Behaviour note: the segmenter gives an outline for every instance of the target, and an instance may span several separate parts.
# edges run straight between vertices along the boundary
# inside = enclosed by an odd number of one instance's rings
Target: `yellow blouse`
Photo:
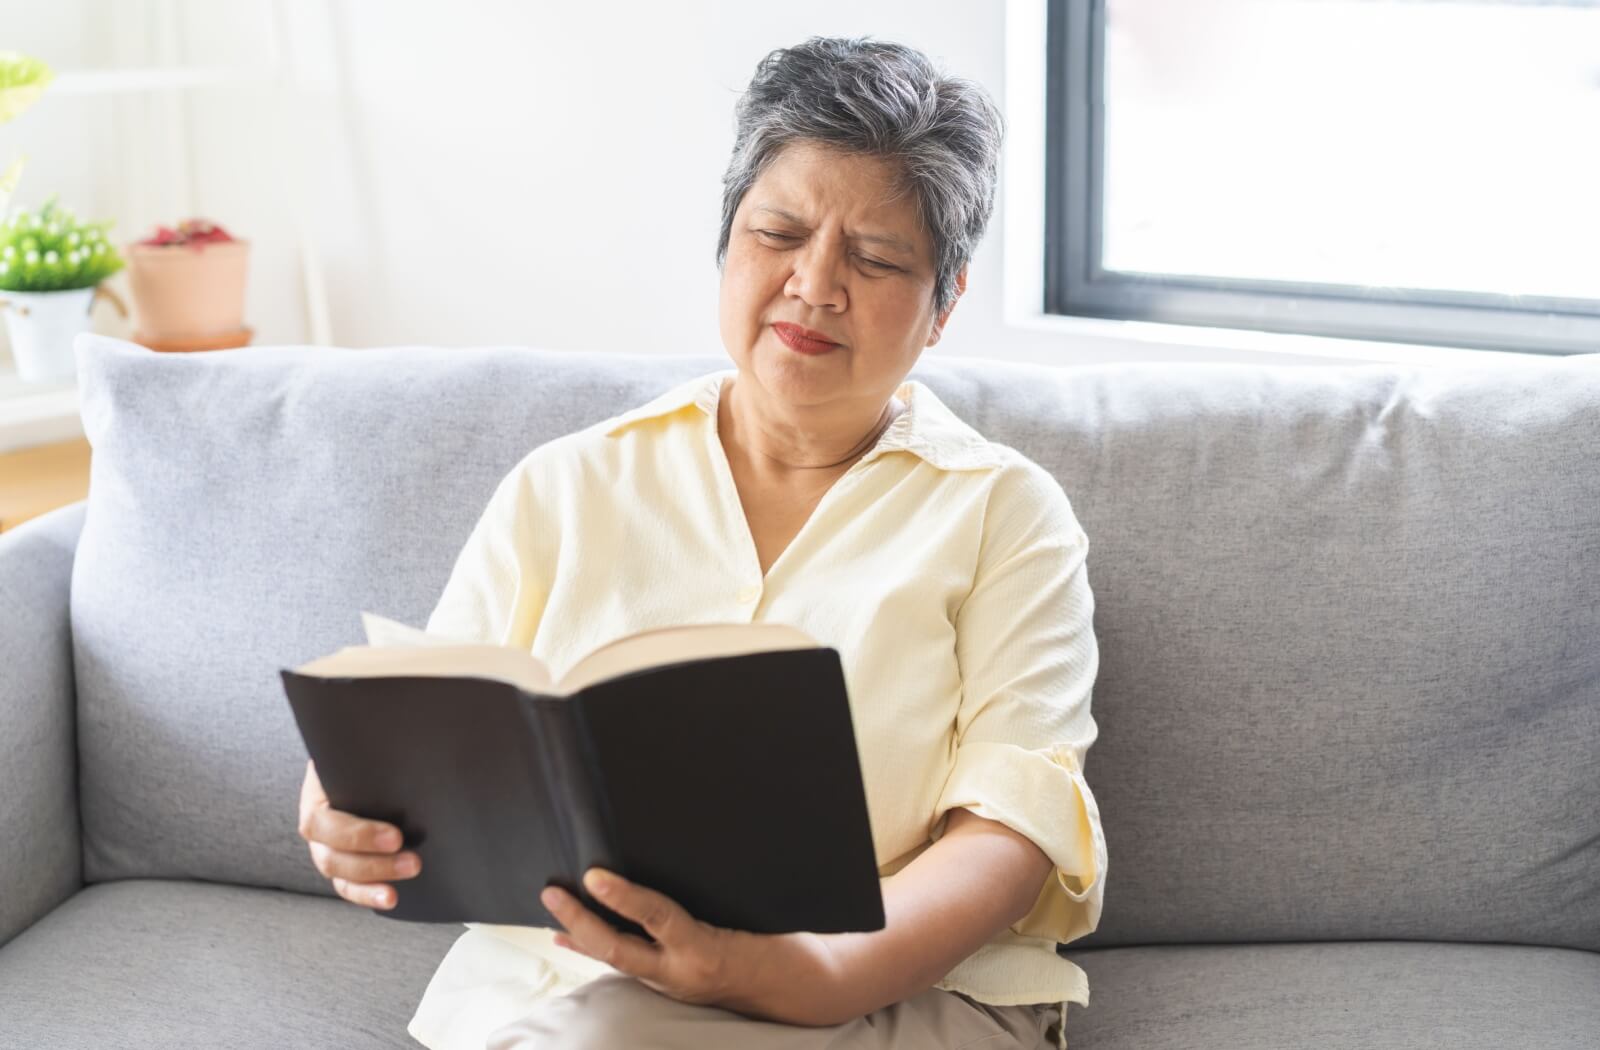
[[[1089,1003],[1086,974],[1054,949],[1096,929],[1102,909],[1108,856],[1096,802],[1083,774],[1084,755],[1098,734],[1089,704],[1099,661],[1085,561],[1089,543],[1062,488],[1044,468],[1007,446],[988,441],[954,415],[923,383],[908,379],[896,393],[907,407],[833,486],[764,577],[717,430],[717,407],[729,369],[690,380],[644,405],[533,449],[502,479],[461,552],[426,629],[443,635],[527,647],[558,675],[592,649],[631,632],[675,624],[762,621],[794,625],[839,652],[846,678],[880,876],[894,875],[944,833],[946,811],[961,805],[1026,835],[1057,865],[1029,914],[961,962],[936,985],[996,1005],[1061,1002]],[[613,968],[552,943],[550,929],[469,923],[434,975],[407,1030],[430,1050],[481,1050],[488,1033],[518,1018],[546,995],[561,994]]]

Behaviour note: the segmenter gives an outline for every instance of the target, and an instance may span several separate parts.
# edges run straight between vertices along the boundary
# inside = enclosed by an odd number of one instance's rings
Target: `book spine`
[[[595,750],[583,714],[583,705],[570,698],[557,704],[542,704],[547,756],[551,769],[552,790],[567,838],[574,875],[580,882],[584,871],[591,866],[600,866],[617,872],[620,860],[609,811],[604,798]]]

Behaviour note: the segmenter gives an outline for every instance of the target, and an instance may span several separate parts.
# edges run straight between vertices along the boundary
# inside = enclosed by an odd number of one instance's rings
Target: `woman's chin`
[[[816,404],[835,399],[849,388],[848,376],[831,359],[842,360],[843,350],[820,356],[822,360],[779,346],[776,352],[770,353],[760,350],[755,354],[756,379],[768,395],[794,405]]]

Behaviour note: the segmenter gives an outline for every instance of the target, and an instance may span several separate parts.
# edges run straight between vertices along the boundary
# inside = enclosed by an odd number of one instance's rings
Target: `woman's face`
[[[784,149],[746,193],[733,219],[720,287],[720,329],[723,342],[742,375],[751,375],[768,396],[796,408],[823,405],[870,414],[880,409],[916,362],[923,348],[937,342],[949,313],[933,314],[934,263],[931,237],[921,228],[915,192],[898,190],[886,161],[810,143],[795,143]],[[779,321],[817,331],[840,346],[821,354],[803,354],[784,343],[772,326]],[[966,287],[963,269],[957,287]]]

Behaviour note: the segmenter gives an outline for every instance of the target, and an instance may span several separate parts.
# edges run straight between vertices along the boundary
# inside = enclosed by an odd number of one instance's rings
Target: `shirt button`
[[[739,591],[737,597],[738,602],[743,603],[755,602],[760,596],[761,592],[761,587],[757,586],[749,586]]]

